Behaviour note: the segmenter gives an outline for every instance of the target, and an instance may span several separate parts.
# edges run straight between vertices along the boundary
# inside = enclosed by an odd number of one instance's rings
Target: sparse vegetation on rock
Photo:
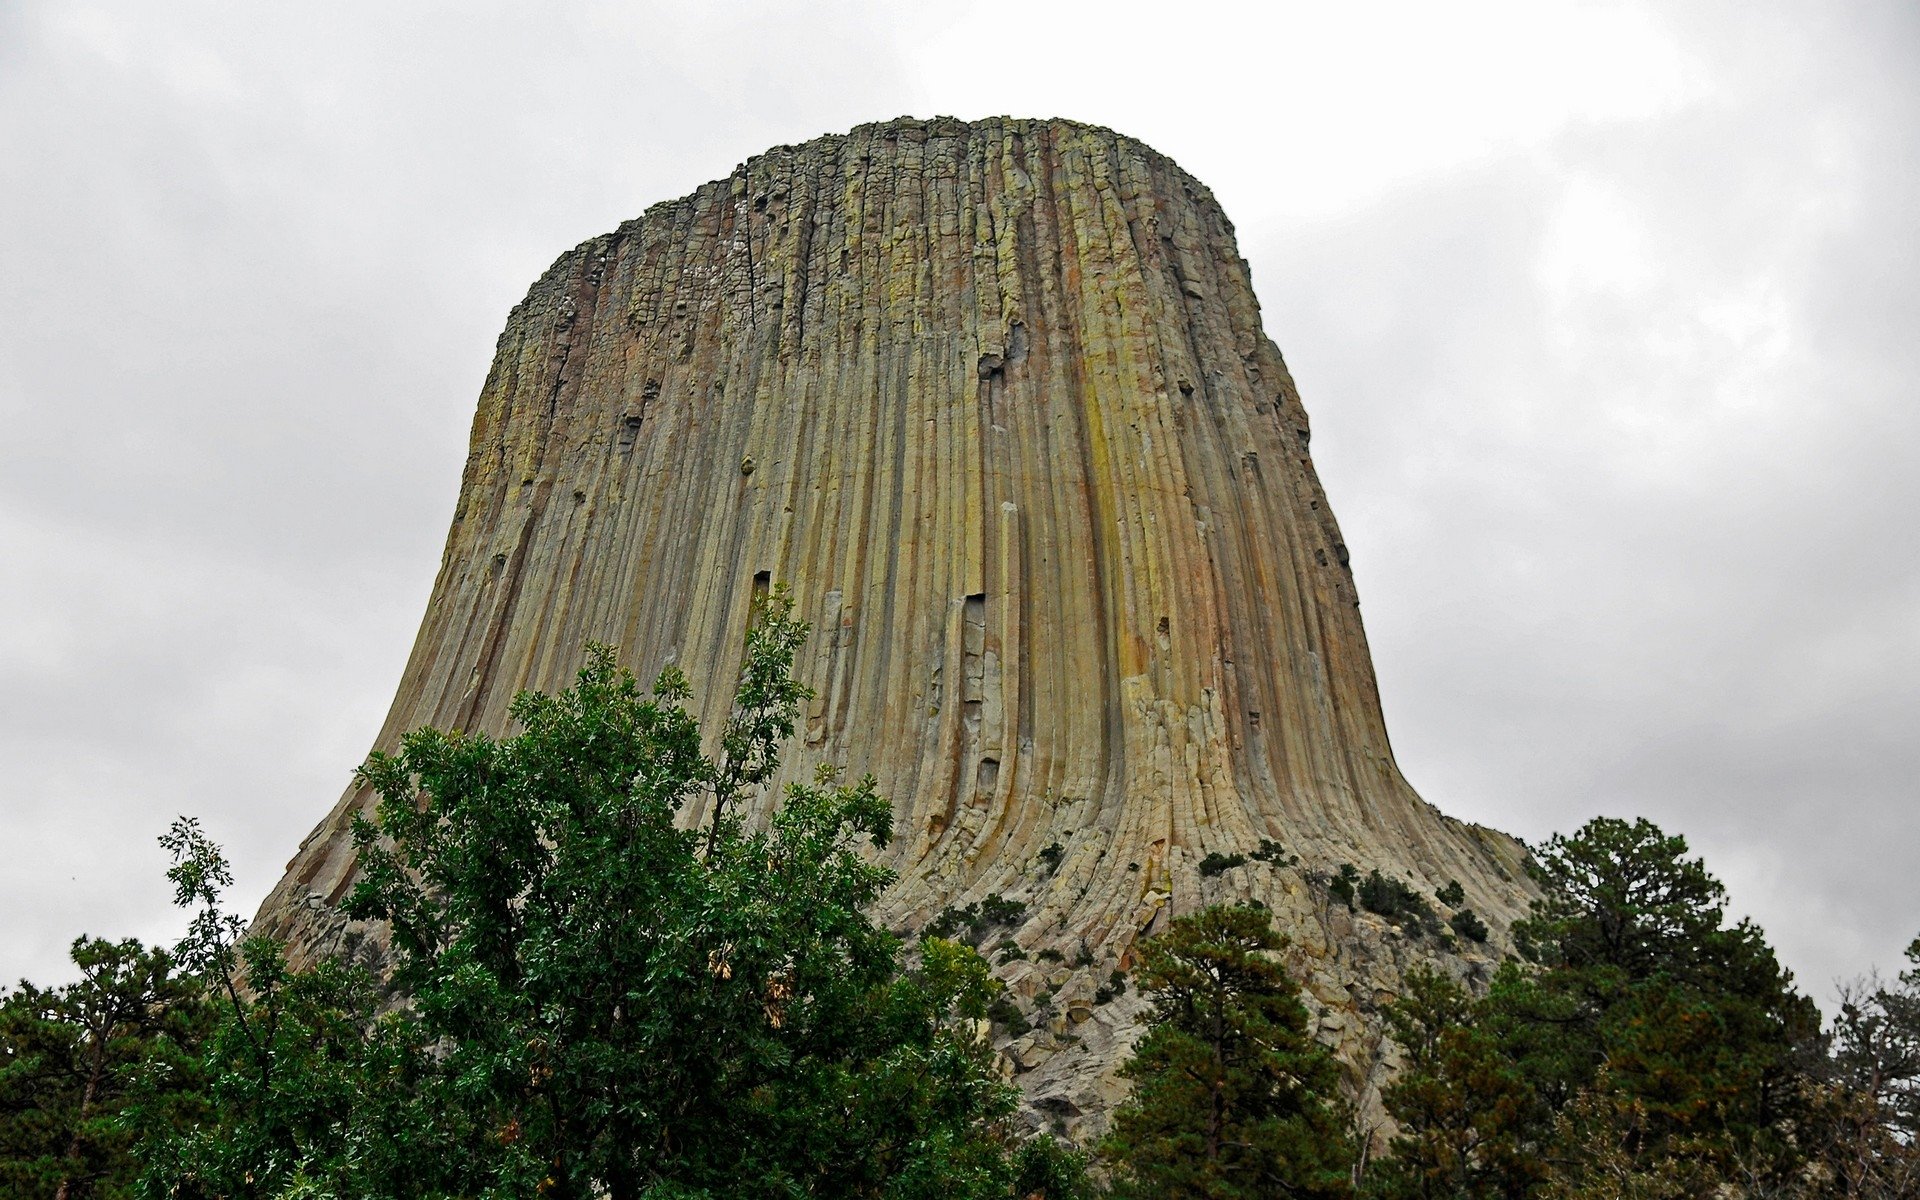
[[[1244,865],[1247,861],[1247,855],[1238,853],[1229,855],[1214,851],[1203,857],[1198,864],[1198,871],[1204,877],[1216,876],[1236,867]]]

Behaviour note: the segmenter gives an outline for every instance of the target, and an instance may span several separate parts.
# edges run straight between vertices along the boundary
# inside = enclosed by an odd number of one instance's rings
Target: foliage
[[[0,996],[0,1196],[127,1197],[135,1173],[134,1142],[143,1129],[157,1134],[194,1118],[198,1111],[195,1055],[207,1021],[198,982],[176,973],[173,955],[131,939],[115,942],[84,936],[73,941],[69,957],[81,976],[75,983],[43,989],[25,981]]]
[[[1354,909],[1356,902],[1356,890],[1361,881],[1357,870],[1351,863],[1342,863],[1335,874],[1324,881],[1330,897],[1344,904],[1350,910]]]
[[[431,1085],[432,1054],[416,1022],[404,1011],[376,1017],[380,999],[368,972],[325,961],[306,971],[290,970],[282,947],[271,939],[244,937],[244,922],[221,907],[232,874],[222,853],[193,820],[182,818],[160,839],[176,860],[168,873],[179,905],[197,910],[176,955],[199,968],[220,1009],[198,1065],[206,1082],[205,1111],[190,1128],[146,1141],[138,1193],[146,1197],[408,1196],[444,1191],[468,1130],[443,1118],[424,1120],[420,1094]]]
[[[1872,978],[1844,987],[1832,1039],[1831,1079],[1868,1100],[1879,1120],[1892,1134],[1909,1143],[1920,1139],[1920,941],[1918,937],[1905,951],[1911,967],[1890,984]]]
[[[1032,1030],[1033,1025],[1026,1013],[1003,991],[988,1004],[987,1016],[991,1023],[1003,1029],[1010,1037],[1018,1037]]]
[[[1390,1196],[1694,1195],[1704,1180],[1750,1179],[1755,1187],[1784,1188],[1803,1164],[1811,1101],[1800,1075],[1818,1018],[1750,922],[1726,923],[1724,890],[1680,840],[1647,823],[1601,818],[1542,847],[1534,870],[1543,894],[1514,932],[1537,965],[1503,965],[1479,1000],[1436,976],[1415,974],[1387,1017],[1408,1058],[1408,1069],[1384,1096],[1402,1129],[1391,1159],[1376,1172],[1375,1192]]]
[[[1387,918],[1410,932],[1417,933],[1438,931],[1438,919],[1429,903],[1406,882],[1383,874],[1374,868],[1355,888],[1355,897],[1361,908]]]
[[[1015,1156],[1012,1195],[1023,1200],[1093,1200],[1103,1193],[1093,1185],[1088,1175],[1088,1160],[1085,1154],[1067,1147],[1051,1138],[1037,1137],[1023,1143]]]
[[[1246,864],[1247,855],[1240,853],[1228,855],[1214,850],[1202,858],[1198,865],[1198,871],[1204,877],[1218,876],[1227,870]]]
[[[1348,1118],[1338,1093],[1339,1071],[1333,1059],[1309,1034],[1307,1016],[1293,981],[1271,955],[1286,945],[1265,912],[1246,907],[1214,906],[1174,921],[1166,932],[1142,944],[1139,982],[1152,996],[1151,1026],[1122,1072],[1136,1083],[1132,1097],[1117,1111],[1102,1153],[1112,1165],[1116,1195],[1145,1197],[1336,1197],[1350,1194]]]
[[[1488,926],[1470,909],[1462,908],[1452,914],[1448,919],[1448,926],[1460,937],[1476,943],[1485,943],[1489,936]]]
[[[1593,974],[1606,983],[1642,981],[1662,973],[1698,973],[1723,937],[1725,891],[1697,858],[1688,858],[1685,838],[1666,835],[1646,819],[1594,818],[1573,836],[1553,835],[1531,866],[1543,894],[1516,932],[1536,947],[1546,965]]]
[[[1456,880],[1450,879],[1446,885],[1436,893],[1436,899],[1442,904],[1452,908],[1457,908],[1465,902],[1465,893],[1461,884]]]
[[[1298,859],[1288,855],[1281,844],[1271,839],[1262,838],[1254,851],[1228,853],[1212,850],[1198,862],[1198,871],[1202,877],[1213,877],[1243,865],[1250,860],[1268,863],[1280,867],[1296,864]]]
[[[1544,966],[1534,1015],[1551,1025],[1554,1061],[1542,1083],[1561,1100],[1590,1085],[1604,1063],[1613,1088],[1643,1104],[1649,1137],[1724,1135],[1735,1145],[1760,1135],[1790,1115],[1796,1055],[1817,1035],[1818,1012],[1793,986],[1757,927],[1748,922],[1725,923],[1725,890],[1688,851],[1684,839],[1667,835],[1648,822],[1597,818],[1570,838],[1556,836],[1544,847],[1536,870],[1545,894],[1515,933],[1535,947]]]
[[[1554,1119],[1553,1169],[1538,1193],[1545,1200],[1687,1200],[1716,1194],[1721,1184],[1730,1182],[1730,1173],[1712,1143],[1691,1139],[1665,1139],[1648,1137],[1649,1115],[1643,1102],[1608,1086],[1603,1078],[1595,1088],[1585,1091]]]
[[[1298,858],[1287,853],[1281,843],[1267,838],[1262,838],[1252,856],[1255,860],[1269,863],[1275,866],[1282,867],[1297,864]]]
[[[1400,1128],[1387,1158],[1376,1165],[1368,1194],[1396,1199],[1474,1196],[1522,1196],[1545,1175],[1544,1165],[1533,1149],[1531,1133],[1551,1117],[1493,1025],[1481,1019],[1485,1009],[1456,981],[1423,966],[1407,973],[1404,992],[1385,1012],[1388,1028],[1406,1054],[1401,1072],[1383,1093],[1383,1103]]]
[[[1802,1172],[1824,1185],[1809,1194],[1868,1198],[1920,1196],[1920,1146],[1895,1131],[1869,1091],[1838,1084],[1807,1081],[1802,1117],[1795,1131],[1795,1143],[1807,1160]]]
[[[1920,1195],[1920,938],[1905,951],[1910,967],[1890,983],[1872,977],[1844,986],[1830,1038],[1831,1053],[1824,1065],[1824,1079],[1809,1086],[1805,1137],[1820,1167],[1846,1196]]]
[[[1014,1091],[997,1078],[978,1034],[1000,987],[972,947],[930,935],[910,953],[864,914],[891,876],[864,852],[887,841],[892,817],[870,780],[792,785],[761,827],[747,826],[744,800],[778,773],[778,751],[806,694],[790,677],[803,629],[777,595],[750,631],[740,687],[715,760],[703,757],[685,680],[669,669],[647,697],[604,647],[593,647],[574,687],[558,696],[523,694],[511,710],[523,732],[502,740],[422,729],[361,769],[380,797],[376,822],[355,821],[362,879],[347,905],[352,916],[389,922],[400,1008],[381,1016],[371,980],[333,965],[292,972],[271,942],[242,942],[205,882],[224,883],[224,867],[189,839],[180,868],[183,894],[204,904],[196,945],[228,993],[231,1013],[215,1043],[217,1120],[155,1156],[153,1192],[212,1195],[667,1197],[730,1196],[1005,1197],[1030,1176],[1066,1196],[1077,1159],[1014,1136]],[[699,795],[710,800],[701,829],[684,828],[675,818]]]
[[[1037,856],[1046,866],[1050,873],[1058,870],[1065,856],[1065,850],[1061,843],[1056,841],[1049,844],[1038,852]]]
[[[992,930],[1016,925],[1025,914],[1026,905],[995,893],[961,907],[951,906],[944,909],[925,927],[924,934],[945,938],[960,937],[976,946]]]

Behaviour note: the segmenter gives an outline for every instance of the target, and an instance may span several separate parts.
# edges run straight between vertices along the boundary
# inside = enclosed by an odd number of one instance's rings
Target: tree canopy
[[[362,874],[346,911],[391,925],[392,975],[382,984],[339,965],[292,973],[274,944],[243,940],[213,902],[225,866],[186,834],[176,840],[183,891],[203,908],[192,940],[215,975],[230,983],[231,1016],[216,1036],[216,1118],[154,1157],[150,1194],[225,1196],[532,1196],[666,1200],[708,1196],[958,1198],[1069,1194],[1081,1176],[1074,1155],[1015,1134],[1013,1091],[993,1072],[981,1020],[998,984],[971,948],[930,938],[909,949],[865,914],[891,876],[862,851],[889,839],[892,816],[870,779],[792,785],[761,823],[750,826],[741,800],[773,776],[805,690],[791,681],[792,655],[806,633],[777,594],[750,630],[739,688],[717,759],[704,757],[684,678],[670,668],[646,695],[606,647],[592,647],[574,686],[558,696],[520,695],[511,738],[420,729],[361,769],[380,797],[375,819],[354,824]],[[676,819],[701,794],[712,803],[700,829]]]
[[[0,1196],[52,1196],[63,1200],[128,1196],[136,1140],[142,1131],[127,1117],[136,1106],[144,1115],[148,1133],[197,1116],[197,1056],[207,1017],[196,978],[178,972],[173,955],[130,939],[117,942],[83,936],[73,942],[69,955],[81,978],[61,987],[41,988],[24,981],[0,998]]]
[[[997,1073],[988,1017],[1009,1007],[972,941],[1021,918],[1023,903],[998,895],[942,914],[910,945],[866,915],[893,877],[873,857],[892,835],[891,811],[870,777],[844,783],[831,770],[765,798],[806,693],[791,673],[805,630],[778,592],[750,628],[732,710],[707,756],[684,678],[670,668],[645,691],[607,647],[592,646],[571,689],[517,697],[509,737],[420,729],[360,769],[379,804],[353,823],[360,870],[346,913],[387,927],[384,973],[324,959],[302,969],[223,906],[232,871],[196,821],[181,818],[161,840],[190,930],[171,953],[130,941],[76,940],[76,983],[0,994],[0,1200],[526,1197],[692,1200],[749,1195],[867,1200],[1076,1200],[1100,1194],[1083,1155],[1020,1131],[1016,1092]],[[1280,957],[1287,945],[1264,908],[1215,906],[1181,917],[1133,949],[1150,1010],[1098,1160],[1109,1194],[1126,1198],[1377,1197],[1381,1200],[1599,1200],[1606,1197],[1891,1197],[1920,1194],[1920,941],[1905,973],[1850,986],[1828,1032],[1752,923],[1727,920],[1725,890],[1684,842],[1648,822],[1600,818],[1537,849],[1538,900],[1511,932],[1519,952],[1474,987],[1441,960],[1411,967],[1379,1019],[1400,1050],[1381,1100],[1396,1129],[1386,1153],[1370,1161],[1352,1135],[1355,1102]],[[1438,921],[1413,885],[1349,870],[1331,881],[1413,937]],[[1464,913],[1457,884],[1435,897]],[[1095,1000],[1124,990],[1117,971]]]
[[[1818,1035],[1818,1016],[1751,922],[1726,922],[1724,889],[1683,841],[1647,822],[1600,818],[1541,847],[1534,868],[1543,893],[1513,934],[1534,965],[1507,962],[1478,999],[1448,977],[1417,971],[1387,1017],[1406,1054],[1407,1067],[1387,1090],[1384,1102],[1402,1130],[1373,1190],[1386,1197],[1577,1195],[1601,1178],[1638,1177],[1651,1194],[1685,1195],[1702,1180],[1729,1180],[1742,1172],[1780,1185],[1805,1159],[1794,1140],[1809,1116],[1803,1070]]]
[[[1349,1122],[1336,1061],[1311,1035],[1297,985],[1273,956],[1286,945],[1263,908],[1214,906],[1172,922],[1166,932],[1143,943],[1137,975],[1152,999],[1152,1024],[1121,1072],[1135,1083],[1134,1093],[1114,1115],[1113,1130],[1103,1147],[1119,1195],[1164,1198],[1341,1197],[1351,1194]]]

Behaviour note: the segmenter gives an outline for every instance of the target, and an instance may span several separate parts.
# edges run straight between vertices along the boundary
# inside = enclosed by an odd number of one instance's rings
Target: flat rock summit
[[[1324,1040],[1337,1045],[1363,1095],[1393,1063],[1376,1015],[1410,965],[1432,961],[1464,977],[1487,971],[1530,894],[1517,841],[1444,816],[1414,794],[1391,754],[1346,548],[1308,453],[1308,418],[1280,353],[1266,334],[1232,227],[1207,189],[1164,156],[1121,134],[1064,120],[895,120],[759,154],[731,173],[563,254],[510,314],[478,405],[455,514],[429,607],[376,746],[422,725],[505,733],[515,691],[568,687],[590,640],[612,643],[642,680],[675,662],[689,675],[709,730],[721,725],[756,595],[785,584],[814,631],[796,671],[817,693],[784,762],[784,778],[808,778],[821,762],[876,776],[895,806],[897,837],[881,856],[900,876],[877,916],[904,932],[971,905],[987,952],[1012,939],[998,971],[1034,1027],[1001,1043],[1035,1118],[1084,1137],[1125,1088],[1113,1072],[1137,1034],[1141,996],[1102,989],[1141,937],[1212,901],[1258,901],[1274,911]],[[353,881],[349,818],[374,798],[351,789],[302,845],[256,921],[308,953],[375,946],[333,910]],[[1469,907],[1491,927],[1490,944],[1404,929],[1338,895],[1341,865],[1402,880],[1444,916]]]

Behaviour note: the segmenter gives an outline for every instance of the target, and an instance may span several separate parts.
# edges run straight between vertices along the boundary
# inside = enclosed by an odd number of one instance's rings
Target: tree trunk
[[[75,1117],[73,1131],[65,1152],[61,1178],[55,1192],[55,1200],[70,1200],[74,1172],[84,1141],[84,1126],[96,1102],[104,1075],[106,1047],[111,1028],[106,1031],[90,1030],[93,1035],[89,1051],[89,1069],[87,1079]]]

